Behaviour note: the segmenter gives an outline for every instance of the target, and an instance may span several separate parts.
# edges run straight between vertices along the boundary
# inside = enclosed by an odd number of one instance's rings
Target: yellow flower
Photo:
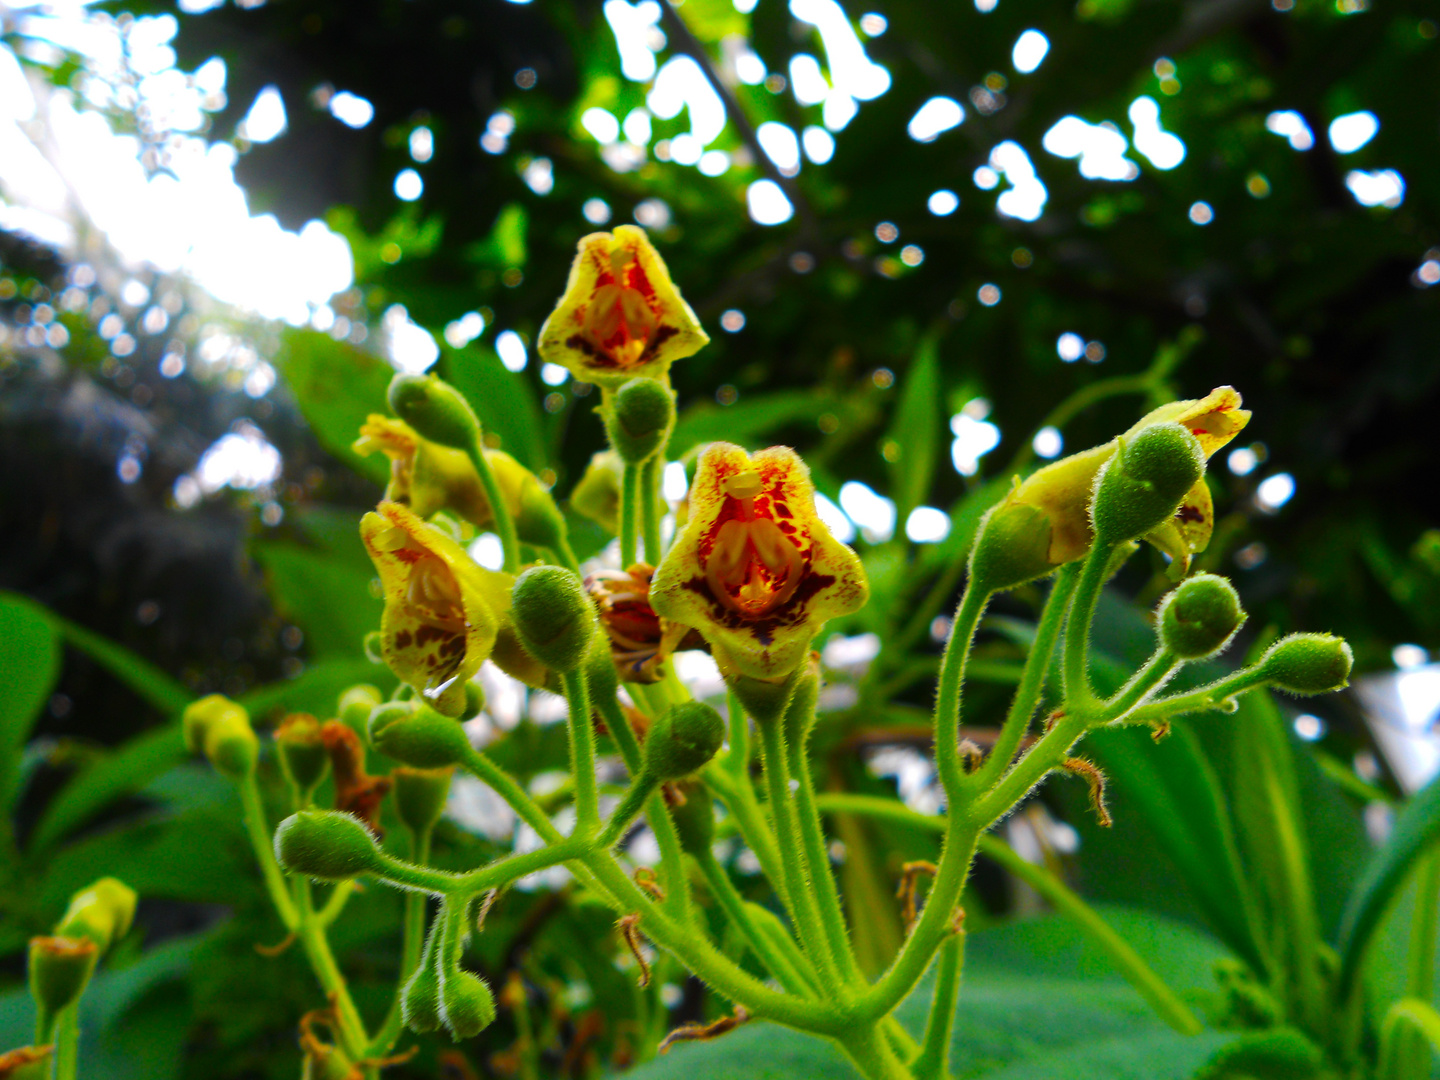
[[[868,598],[868,585],[859,559],[849,547],[837,541],[816,514],[813,485],[804,462],[790,448],[774,447],[750,456],[738,446],[715,442],[704,451],[690,495],[688,524],[654,575],[650,590],[651,605],[662,618],[695,628],[709,641],[721,671],[763,679],[782,679],[804,659],[815,635],[826,620],[858,610]]]
[[[1088,507],[1097,474],[1118,449],[1118,439],[1049,464],[1015,486],[990,515],[989,524],[1010,543],[1024,542],[1031,551],[1017,554],[1015,580],[995,583],[1000,589],[1043,574],[1086,555],[1093,541]],[[1172,402],[1151,411],[1119,438],[1129,438],[1150,425],[1175,421],[1193,432],[1208,458],[1230,441],[1248,422],[1251,413],[1240,408],[1241,396],[1229,386],[1217,388],[1203,399]],[[1186,574],[1192,555],[1206,549],[1213,526],[1213,504],[1204,476],[1194,485],[1171,520],[1144,538],[1171,557],[1173,577]]]
[[[382,502],[375,511],[361,518],[361,536],[380,577],[386,603],[381,624],[381,650],[387,664],[401,680],[417,689],[433,708],[447,715],[458,716],[465,706],[465,686],[492,651],[509,605],[511,576],[479,567],[453,539],[396,502]]]
[[[391,479],[384,494],[387,500],[407,506],[424,519],[445,508],[484,530],[494,527],[494,518],[481,482],[467,454],[462,450],[441,446],[423,438],[403,421],[379,414],[370,414],[352,448],[363,457],[380,451],[391,459]],[[494,473],[512,518],[520,516],[522,487],[532,474],[511,456],[499,450],[485,450],[485,456]]]
[[[577,379],[613,389],[633,377],[664,377],[673,361],[693,355],[710,340],[674,284],[663,261],[641,228],[624,224],[610,233],[593,233],[581,239],[564,295],[542,328],[538,349],[544,360],[567,367]]]
[[[611,654],[620,676],[624,681],[654,683],[662,677],[662,664],[680,647],[699,647],[701,643],[691,628],[659,617],[649,600],[654,569],[641,562],[624,571],[601,569],[585,578],[585,589],[597,606],[600,625],[610,644]],[[687,636],[694,637],[693,644],[684,643]]]

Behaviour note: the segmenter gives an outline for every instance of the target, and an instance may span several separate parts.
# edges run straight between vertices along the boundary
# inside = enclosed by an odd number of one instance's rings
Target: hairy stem
[[[620,560],[622,569],[627,569],[638,562],[638,537],[641,516],[640,499],[641,475],[644,466],[627,463],[623,467],[620,512]]]
[[[347,1054],[356,1059],[363,1058],[369,1043],[363,1022],[350,995],[345,979],[339,968],[314,908],[310,880],[297,876],[294,880],[296,905],[300,916],[297,934],[311,966],[323,990],[332,1003],[335,1010],[337,1033]]]
[[[467,448],[467,453],[477,472],[493,517],[495,530],[500,539],[504,555],[504,570],[513,575],[519,572],[520,564],[519,542],[514,521],[504,499],[496,477],[485,453],[482,434],[477,425],[475,437]]]
[[[652,566],[659,566],[662,556],[660,521],[661,517],[660,481],[664,455],[657,451],[642,467],[639,480],[640,488],[641,513],[645,560]]]
[[[711,894],[729,919],[744,937],[758,959],[789,993],[804,996],[810,996],[811,987],[800,971],[791,961],[758,926],[745,907],[745,903],[724,869],[708,849],[695,857]]]
[[[579,834],[599,827],[598,791],[595,767],[595,740],[587,678],[582,667],[563,674],[563,680],[569,707],[568,730],[572,771],[576,792],[575,798],[577,817],[575,832]]]
[[[266,819],[257,782],[253,771],[237,783],[242,802],[244,822],[271,900],[287,930],[298,931],[300,917],[276,858],[270,829]]]
[[[921,1051],[911,1067],[917,1080],[939,1080],[948,1076],[948,1056],[965,945],[965,935],[961,932],[954,935],[941,946],[937,963],[938,968],[934,994],[926,1025]]]

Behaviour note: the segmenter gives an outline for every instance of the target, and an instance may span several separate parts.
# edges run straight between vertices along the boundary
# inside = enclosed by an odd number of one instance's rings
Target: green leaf
[[[382,358],[320,332],[304,329],[286,329],[282,336],[282,346],[273,360],[319,442],[329,452],[357,471],[383,486],[391,475],[388,460],[381,454],[363,457],[350,449],[367,415],[387,412],[386,392],[394,370]]]
[[[42,710],[52,694],[59,675],[61,656],[60,642],[46,613],[35,604],[15,594],[0,594],[0,817],[8,823],[11,809],[19,793],[19,769],[24,747]]]
[[[1416,860],[1440,838],[1440,781],[1432,781],[1409,801],[1397,817],[1388,842],[1372,859],[1360,881],[1351,893],[1341,924],[1337,948],[1340,955],[1338,987],[1341,1001],[1349,993],[1363,964],[1366,948],[1391,902],[1404,883]]]
[[[690,407],[678,418],[668,452],[672,461],[699,444],[722,440],[748,446],[757,437],[788,425],[803,422],[812,424],[825,413],[835,413],[844,424],[844,408],[841,402],[827,395],[810,391],[781,391],[776,393],[748,395],[735,404],[728,406],[705,404]]]
[[[540,410],[528,381],[520,375],[508,371],[490,349],[478,343],[472,343],[460,350],[442,346],[440,359],[434,371],[462,393],[475,411],[486,433],[499,436],[502,449],[533,471],[540,471],[547,463]]]
[[[305,631],[312,657],[357,656],[362,652],[364,635],[378,627],[383,603],[369,591],[373,571],[343,557],[279,541],[254,543],[253,552],[266,571],[277,608]]]
[[[897,521],[903,526],[911,510],[926,500],[934,471],[939,441],[941,395],[936,340],[932,334],[924,338],[902,382],[899,401],[887,439],[897,453],[886,455],[890,461],[891,495],[897,506]]]
[[[162,712],[172,715],[181,711],[195,697],[183,685],[151,662],[120,645],[53,612],[46,612],[46,616],[70,644],[94,660]]]

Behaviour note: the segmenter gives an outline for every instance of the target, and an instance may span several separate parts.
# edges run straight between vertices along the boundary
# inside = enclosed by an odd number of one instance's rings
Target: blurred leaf
[[[277,608],[302,628],[308,640],[311,654],[318,657],[338,655],[356,656],[362,652],[364,635],[378,628],[383,603],[369,591],[373,574],[357,569],[353,561],[282,542],[261,541],[253,545],[254,554],[269,576]]]
[[[549,460],[542,433],[541,413],[529,384],[526,380],[506,370],[492,350],[478,343],[472,343],[458,350],[442,344],[440,361],[434,371],[462,392],[474,409],[486,433],[500,436],[502,449],[533,471],[541,470]]]
[[[385,455],[359,456],[351,448],[367,415],[388,411],[386,391],[394,371],[382,358],[315,330],[287,328],[282,333],[282,346],[273,360],[319,442],[325,449],[361,474],[382,485],[389,479],[390,467]]]
[[[909,512],[927,500],[937,458],[940,429],[941,392],[936,342],[934,336],[926,336],[903,378],[899,403],[895,411],[887,441],[894,444],[895,453],[892,461],[887,448],[892,496],[897,508],[897,535],[903,535]]]
[[[8,823],[11,809],[19,793],[19,769],[24,746],[35,723],[54,690],[59,675],[61,656],[60,643],[47,615],[34,604],[15,594],[0,593],[0,676],[0,817]]]
[[[52,612],[47,612],[47,616],[69,643],[90,657],[162,712],[172,716],[182,710],[195,697],[185,687],[153,663],[112,641]]]
[[[499,269],[520,268],[525,265],[527,257],[526,235],[528,223],[527,209],[519,203],[513,202],[504,206],[497,217],[488,237],[468,246],[465,251],[466,261]]]
[[[826,413],[834,413],[844,424],[846,410],[844,404],[822,391],[783,391],[746,396],[733,405],[721,406],[706,402],[682,411],[671,439],[668,453],[673,461],[697,445],[720,440],[741,444],[752,450],[757,438],[782,427],[800,422],[813,423]]]
[[[1340,957],[1338,984],[1342,1000],[1353,985],[1363,963],[1366,949],[1383,916],[1417,859],[1434,845],[1440,834],[1440,781],[1432,781],[1409,801],[1397,817],[1388,842],[1372,859],[1362,878],[1352,891],[1341,924],[1337,946]]]

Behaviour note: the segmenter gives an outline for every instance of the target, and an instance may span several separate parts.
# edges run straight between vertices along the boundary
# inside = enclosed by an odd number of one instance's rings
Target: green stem
[[[294,877],[296,906],[299,912],[299,924],[296,932],[323,991],[332,1002],[336,1013],[337,1033],[347,1054],[356,1059],[363,1058],[369,1043],[362,1020],[349,993],[346,982],[335,959],[324,931],[317,918],[313,903],[310,880],[302,877]]]
[[[409,891],[405,894],[400,975],[390,1009],[382,1026],[367,1050],[366,1058],[384,1057],[390,1052],[403,1029],[402,1000],[405,987],[419,965],[425,935],[426,893]],[[424,866],[429,861],[432,832],[428,829],[422,832],[410,831],[411,860],[417,865]]]
[[[842,974],[853,983],[863,982],[846,924],[815,798],[813,779],[806,750],[809,732],[814,722],[813,713],[793,725],[787,716],[785,727],[797,732],[794,749],[795,769],[790,768],[790,747],[783,737],[779,740],[781,753],[785,755],[785,773],[793,776],[797,783],[794,806],[804,844],[803,853],[817,899],[823,926],[831,953],[837,959]]]
[[[77,1001],[58,1014],[55,1035],[54,1068],[54,1080],[76,1080],[78,1069],[78,1051],[79,1031],[78,1014],[79,1006]]]
[[[317,918],[321,925],[329,927],[341,913],[356,887],[355,879],[349,879],[338,883],[333,887],[324,905],[317,914]]]
[[[638,536],[641,515],[640,502],[640,485],[642,466],[626,463],[623,467],[620,512],[620,560],[622,569],[627,569],[638,562]]]
[[[729,725],[729,751],[723,762],[726,769],[737,778],[737,782],[749,784],[751,755],[749,741],[749,721],[739,698],[727,684],[727,709]]]
[[[938,1080],[948,1077],[948,1057],[965,944],[965,936],[963,932],[955,934],[941,946],[937,964],[937,976],[933,998],[927,1021],[921,1051],[910,1067],[917,1080]]]
[[[1114,546],[1095,542],[1085,559],[1071,604],[1065,634],[1063,665],[1064,700],[1070,708],[1084,707],[1094,702],[1094,694],[1089,679],[1087,658],[1090,627],[1094,619],[1095,609]]]
[[[747,772],[743,780],[738,780],[713,762],[701,774],[711,791],[724,803],[742,839],[755,855],[766,878],[775,890],[787,912],[794,919],[792,899],[782,867],[777,839],[765,820]]]
[[[1225,710],[1229,700],[1241,693],[1265,684],[1266,680],[1259,668],[1247,668],[1193,691],[1150,702],[1135,709],[1122,719],[1125,724],[1156,724],[1185,713],[1209,710]]]
[[[1397,1050],[1409,1041],[1407,1036],[1414,1032],[1428,1043],[1432,1053],[1440,1053],[1440,1014],[1428,1003],[1419,999],[1406,997],[1396,1002],[1388,1012],[1381,1029],[1379,1065],[1376,1072],[1377,1080],[1406,1080],[1403,1071],[1404,1060]],[[1430,1074],[1428,1068],[1422,1076]]]
[[[520,566],[520,549],[515,524],[485,452],[482,433],[477,424],[472,442],[467,449],[468,455],[477,472],[493,517],[495,530],[501,540],[504,557],[504,570],[512,575],[518,573]]]
[[[829,935],[824,925],[815,894],[805,876],[804,840],[790,789],[781,722],[776,721],[757,725],[761,735],[764,774],[771,811],[780,845],[787,854],[780,862],[791,904],[791,916],[802,944],[826,983],[827,992],[839,994],[844,983]]]
[[[1181,663],[1180,658],[1162,646],[1132,677],[1113,697],[1104,703],[1102,710],[1107,722],[1122,720],[1144,700],[1162,686]]]
[[[746,939],[755,955],[770,974],[776,978],[789,993],[801,996],[810,996],[811,986],[790,960],[756,924],[745,907],[745,903],[727,873],[712,853],[708,850],[694,856],[710,892],[731,922]]]
[[[1071,747],[1090,725],[1090,716],[1082,711],[1063,715],[1054,725],[971,810],[970,821],[979,832],[985,830],[1016,806],[1050,771],[1059,766]]]
[[[581,835],[599,827],[600,821],[597,781],[595,769],[595,740],[587,678],[583,667],[564,673],[562,677],[569,706],[568,728],[572,773],[575,783],[577,820],[574,833]]]
[[[510,775],[498,766],[484,753],[472,748],[462,761],[464,767],[496,792],[516,813],[519,818],[534,829],[541,838],[552,844],[562,841],[563,836],[532,798]]]
[[[595,841],[595,846],[600,850],[608,850],[617,843],[633,821],[639,814],[655,789],[656,783],[649,775],[642,772],[640,776],[634,778],[622,801],[618,804]]]
[[[1433,850],[1419,860],[1410,937],[1407,949],[1406,997],[1428,1002],[1433,999],[1437,925],[1440,920],[1440,851]],[[1404,1072],[1409,1077],[1428,1077],[1430,1053],[1420,1039],[1412,1037],[1404,1049]]]
[[[1079,563],[1069,563],[1061,569],[1053,584],[1037,625],[1035,638],[1025,664],[1021,679],[1000,734],[976,778],[976,787],[983,791],[993,784],[1010,765],[1028,730],[1042,694],[1047,674],[1068,604],[1079,576]]]
[[[957,813],[970,782],[964,771],[959,754],[959,736],[962,693],[966,667],[975,633],[989,599],[989,594],[975,588],[973,582],[966,589],[957,608],[950,637],[945,650],[940,671],[934,722],[937,769],[945,794],[949,813],[953,816]]]
[[[657,451],[641,468],[642,472],[639,480],[642,514],[645,561],[652,566],[659,566],[662,556],[660,521],[662,516],[660,508],[660,471],[663,467],[663,455]]]
[[[666,802],[661,792],[657,791],[650,796],[646,810],[646,817],[661,853],[661,865],[666,893],[664,904],[680,921],[691,922],[693,917],[683,851],[678,833]]]
[[[299,929],[300,917],[274,853],[273,841],[265,815],[257,782],[253,770],[237,783],[242,802],[244,822],[272,902],[288,931],[295,932]]]
[[[552,549],[552,553],[556,558],[558,563],[577,575],[581,577],[580,565],[566,534],[562,532],[556,538],[556,546]]]
[[[878,1023],[860,1024],[855,1031],[840,1041],[842,1047],[862,1073],[870,1080],[913,1080],[913,1074],[899,1059],[889,1042],[882,1034]]]

